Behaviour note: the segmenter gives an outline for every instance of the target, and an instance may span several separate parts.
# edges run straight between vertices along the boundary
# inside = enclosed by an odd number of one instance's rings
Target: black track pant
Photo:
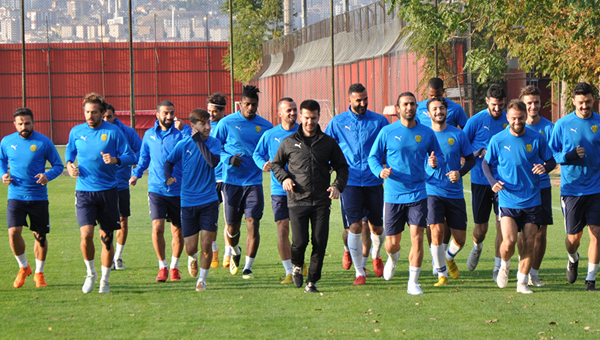
[[[306,281],[316,283],[321,277],[323,262],[328,240],[329,231],[330,205],[324,205],[322,206],[297,206],[289,207],[289,211],[292,234],[291,260],[293,265],[301,267],[304,262],[305,252],[309,242],[309,221],[312,234],[310,240],[312,244],[312,250],[310,264]]]

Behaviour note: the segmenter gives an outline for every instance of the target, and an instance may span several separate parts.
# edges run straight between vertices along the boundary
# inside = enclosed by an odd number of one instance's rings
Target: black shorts
[[[588,225],[600,226],[600,194],[591,194],[593,195],[575,196],[561,196],[561,205],[563,213],[566,233],[570,235],[574,235],[580,233]]]
[[[264,206],[264,195],[262,185],[242,186],[233,185],[224,183],[223,188],[223,195],[226,224],[233,225],[241,222],[242,217],[244,214],[246,218],[250,218],[261,219],[263,214]]]
[[[464,199],[451,199],[433,195],[428,197],[427,202],[428,206],[427,223],[428,225],[435,224],[440,224],[446,222],[449,228],[457,230],[467,230],[467,219],[466,204]]]
[[[118,201],[119,213],[121,217],[128,217],[131,215],[130,210],[130,192],[129,188],[124,190],[118,191]]]
[[[181,214],[182,230],[184,238],[185,237],[193,236],[203,230],[214,232],[216,232],[218,228],[219,204],[218,199],[212,202],[198,206],[188,207],[181,207]]]
[[[347,186],[341,194],[340,199],[345,228],[349,228],[351,224],[362,221],[367,217],[367,220],[374,226],[383,226],[383,199],[384,195],[383,190],[383,185],[378,186],[363,187],[355,186]]]
[[[76,191],[75,196],[76,216],[80,227],[87,225],[96,225],[96,220],[100,225],[100,229],[107,232],[121,229],[120,222],[118,204],[118,193],[117,188],[96,192],[88,191]]]
[[[26,201],[11,199],[7,200],[6,216],[8,228],[17,227],[28,226],[32,232],[35,232],[41,235],[46,234],[50,232],[49,211],[49,201]],[[28,224],[26,218],[29,215],[30,227]]]
[[[384,203],[384,219],[385,235],[396,235],[401,233],[405,228],[405,224],[414,225],[422,227],[426,227],[427,205],[427,198],[413,203],[404,204]]]
[[[275,222],[287,219],[289,219],[289,211],[287,201],[287,195],[271,195],[271,200],[273,213]]]
[[[151,218],[153,220],[161,219],[165,219],[173,225],[181,229],[181,215],[180,196],[176,196],[172,197],[166,196],[151,192],[148,192],[148,199]]]
[[[492,189],[489,185],[482,185],[471,183],[472,201],[472,206],[474,223],[479,224],[488,223],[492,207],[493,205],[494,213],[498,216],[498,197],[497,193],[494,193]]]
[[[537,225],[539,230],[542,209],[540,205],[535,207],[526,208],[520,209],[515,209],[500,207],[500,218],[505,217],[510,217],[514,219],[517,225],[519,233],[521,232],[526,223],[531,223]]]
[[[223,200],[222,192],[224,184],[221,180],[221,182],[216,182],[216,189],[219,201],[220,204],[221,202],[222,204]]]
[[[552,200],[552,188],[550,187],[546,188],[540,190],[541,199],[542,205],[541,203],[542,213],[541,211],[540,225],[553,225]]]

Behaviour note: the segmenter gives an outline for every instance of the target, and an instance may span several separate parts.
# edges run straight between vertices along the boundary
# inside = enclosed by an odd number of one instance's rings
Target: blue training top
[[[253,159],[257,167],[262,170],[264,164],[268,161],[272,161],[282,140],[297,131],[299,124],[296,123],[294,127],[290,130],[285,130],[280,124],[264,133],[258,143],[253,154]],[[272,171],[271,172],[271,195],[287,195],[286,191],[283,188],[281,183],[277,180]]]
[[[551,121],[543,117],[542,116],[540,120],[536,125],[532,125],[526,124],[527,127],[539,132],[543,135],[545,140],[549,143],[553,131],[554,125]],[[551,183],[549,174],[545,173],[540,176],[540,189],[551,188]]]
[[[445,100],[448,105],[447,110],[447,114],[446,123],[454,127],[459,127],[463,128],[467,123],[468,119],[464,110],[461,105],[449,99],[444,97]],[[417,112],[416,116],[419,121],[423,124],[429,127],[432,127],[431,119],[428,114],[427,103],[430,100],[424,100],[417,103]]]
[[[142,141],[136,131],[132,128],[123,124],[118,118],[115,118],[114,123],[121,130],[134,154],[135,158],[135,163],[138,163],[139,154],[141,147]],[[118,173],[118,191],[129,189],[129,180],[131,176],[131,166],[123,166],[118,168],[117,175]]]

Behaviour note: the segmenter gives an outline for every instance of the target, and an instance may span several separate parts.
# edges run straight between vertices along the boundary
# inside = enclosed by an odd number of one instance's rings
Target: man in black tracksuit
[[[272,170],[277,180],[281,182],[287,193],[288,205],[292,230],[292,248],[293,280],[296,287],[301,287],[303,283],[302,267],[304,260],[305,251],[309,241],[309,220],[312,228],[312,252],[305,292],[318,293],[315,283],[320,279],[329,231],[329,222],[331,199],[338,199],[345,187],[348,179],[348,165],[340,148],[335,140],[322,132],[318,124],[320,112],[320,105],[315,100],[306,100],[300,105],[301,115],[301,124],[296,132],[283,140],[273,160]],[[330,186],[332,167],[336,172],[336,180]]]

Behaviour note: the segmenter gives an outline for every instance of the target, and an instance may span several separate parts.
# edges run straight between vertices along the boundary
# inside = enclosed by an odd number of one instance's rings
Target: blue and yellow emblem
[[[593,133],[597,133],[598,129],[598,126],[597,125],[593,125],[591,128],[591,129]]]
[[[545,135],[545,132],[541,130],[539,132],[543,135]]]
[[[260,126],[256,126],[255,128],[256,132],[260,132],[261,131],[261,127]]]
[[[454,145],[455,141],[453,138],[448,138],[448,143],[450,146]]]
[[[416,135],[415,138],[416,142],[420,143],[422,141],[422,137],[420,135]]]
[[[503,124],[503,129],[507,129],[505,128],[509,125],[506,123]]]
[[[35,152],[37,149],[37,145],[34,144],[30,146],[30,150],[33,152]]]
[[[531,144],[527,144],[526,147],[527,152],[531,152],[532,150],[532,146]]]
[[[108,137],[107,138],[107,134],[102,134],[101,136],[101,140],[103,141],[107,141]]]

